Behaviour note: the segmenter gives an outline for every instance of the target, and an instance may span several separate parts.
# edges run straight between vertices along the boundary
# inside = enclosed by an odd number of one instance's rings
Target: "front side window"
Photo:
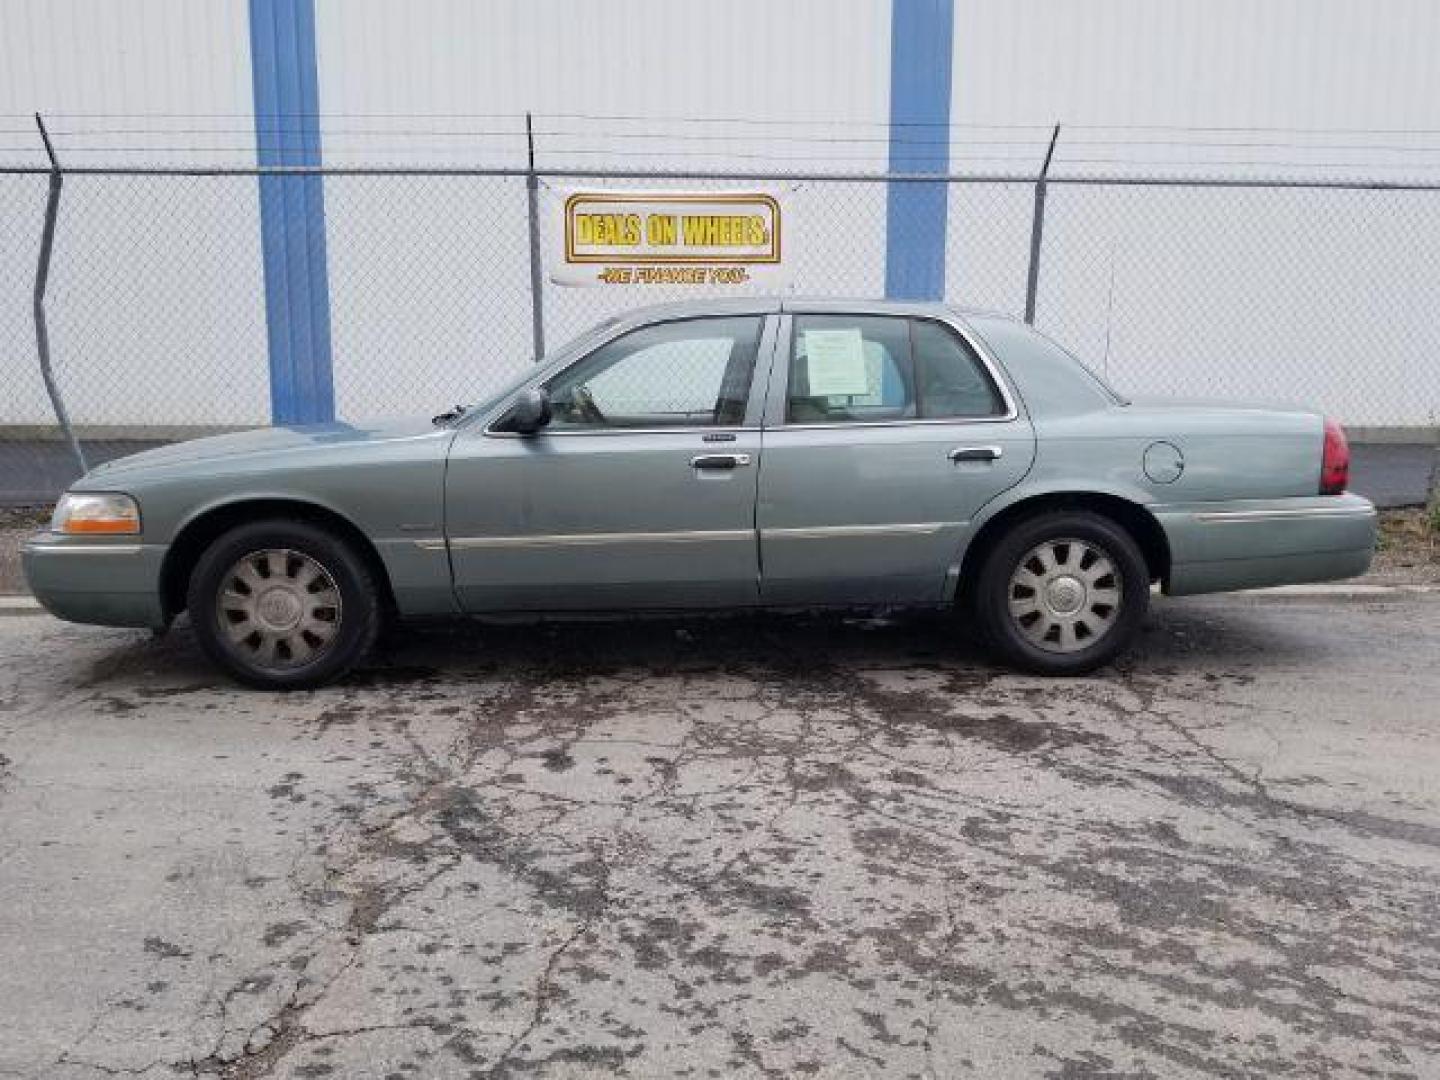
[[[552,380],[547,388],[551,396],[554,428],[641,428],[737,425],[743,422],[763,320],[761,315],[687,320],[642,328],[607,343]]]
[[[981,418],[1004,415],[1004,400],[975,351],[956,333],[934,320],[885,316],[803,315],[794,318],[787,420],[792,423],[878,422],[911,419]]]

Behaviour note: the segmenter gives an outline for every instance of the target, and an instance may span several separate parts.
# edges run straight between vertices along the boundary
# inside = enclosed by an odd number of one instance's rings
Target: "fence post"
[[[58,421],[65,435],[82,474],[89,472],[85,456],[71,424],[52,370],[45,302],[45,298],[63,180],[63,175],[41,115],[37,111],[35,119],[50,165],[48,194],[33,295],[33,310],[38,354],[42,377]]]
[[[1048,174],[1060,131],[1060,123],[1054,126],[1041,169],[1036,181],[1027,280],[1024,321],[1028,324],[1034,324],[1038,286],[1039,268],[1044,222],[1046,193]]]
[[[540,243],[538,180],[535,163],[535,148],[532,117],[531,112],[526,112],[527,158],[528,164],[526,177],[528,214],[531,300],[532,304],[532,345],[534,353],[534,360],[537,364],[545,355],[542,257]]]

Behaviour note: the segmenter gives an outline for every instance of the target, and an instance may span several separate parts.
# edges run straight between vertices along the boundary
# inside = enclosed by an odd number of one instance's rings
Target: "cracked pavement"
[[[167,637],[67,626],[45,617],[0,617],[0,1077],[90,1080],[100,1077],[842,1077],[1440,1077],[1440,595],[1364,600],[1222,598],[1157,602],[1141,648],[1118,669],[1069,683],[1015,676],[990,667],[940,619],[775,619],[412,629],[343,687],[282,697],[239,690],[212,673],[183,629]]]

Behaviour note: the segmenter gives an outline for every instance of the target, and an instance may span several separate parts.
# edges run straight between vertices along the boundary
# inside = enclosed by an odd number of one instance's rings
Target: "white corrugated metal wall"
[[[264,291],[260,283],[259,218],[252,179],[200,180],[67,177],[58,227],[49,301],[54,362],[71,412],[78,422],[146,424],[264,423],[268,416]],[[185,0],[59,0],[28,3],[6,0],[0,8],[0,163],[44,165],[31,113],[44,112],[67,165],[167,163],[253,164],[255,149],[246,5],[242,0],[198,4]],[[0,424],[54,422],[36,366],[30,297],[45,200],[45,180],[28,177],[0,186],[0,236],[6,240],[0,272],[0,370],[7,393],[0,400]]]
[[[325,162],[517,162],[523,112],[537,113],[542,164],[603,167],[879,169],[888,160],[891,0],[696,3],[620,0],[608,3],[315,0],[316,63]],[[1440,74],[1427,49],[1440,33],[1440,6],[1421,0],[1092,0],[955,0],[951,166],[984,170],[1033,168],[1052,122],[1065,123],[1056,170],[1230,175],[1435,177],[1440,157]],[[1307,397],[1355,422],[1433,424],[1440,391],[1428,266],[1436,194],[1283,196],[1053,187],[1038,319],[1133,390]],[[266,327],[255,181],[71,179],[68,183],[53,285],[57,361],[78,414],[92,422],[261,422],[267,415]],[[255,145],[247,3],[174,0],[6,0],[0,47],[0,155],[11,164],[42,161],[27,115],[46,112],[68,163],[251,163]],[[496,335],[494,314],[517,305],[523,265],[476,277],[475,260],[523,255],[518,186],[366,180],[331,181],[326,196],[337,403],[345,416],[393,409],[398,385],[422,405],[452,388],[455,365],[471,365],[478,380],[528,357],[523,317]],[[1029,192],[956,188],[949,206],[946,295],[1016,310],[1022,298]],[[0,203],[0,359],[7,388],[0,423],[43,422],[49,414],[33,369],[28,293],[44,183],[28,178]],[[844,239],[805,221],[806,291],[881,292],[886,237],[883,186],[843,193]],[[604,301],[562,295],[551,306],[557,335],[595,314]],[[149,388],[112,409],[110,387]],[[492,242],[443,243],[457,229]],[[821,194],[805,191],[802,206],[824,209]]]
[[[847,168],[884,169],[889,70],[889,3],[839,5],[820,0],[781,4],[758,0],[709,5],[623,0],[602,5],[549,2],[476,5],[457,0],[413,6],[374,0],[318,0],[316,12],[320,97],[327,111],[326,158],[334,163],[386,161],[509,164],[524,160],[523,115],[535,112],[540,164],[579,168],[831,168],[836,144],[822,144],[822,161],[807,155],[793,134],[848,136],[858,124],[869,140],[856,146],[866,156]],[[406,385],[428,387],[434,400],[447,400],[459,370],[475,381],[504,377],[530,360],[524,184],[520,181],[333,181],[327,189],[337,407],[342,414],[363,415],[377,392],[376,353],[394,356]],[[859,228],[832,240],[828,262],[841,282],[848,246],[858,245],[852,265],[863,269],[849,288],[876,294],[884,278],[884,189],[877,184],[852,198],[867,204]],[[547,300],[550,341],[562,341],[635,297],[551,288]],[[556,182],[543,197],[548,234],[561,221]],[[386,280],[404,282],[399,305]],[[420,354],[404,349],[407,340],[425,343]],[[457,294],[456,284],[484,296]]]

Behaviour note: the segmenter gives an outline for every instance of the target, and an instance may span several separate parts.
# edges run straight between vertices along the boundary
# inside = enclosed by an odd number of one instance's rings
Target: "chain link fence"
[[[454,404],[469,402],[511,379],[533,361],[527,201],[524,177],[448,175],[327,175],[325,195],[336,413],[347,420],[437,413]]]
[[[1429,266],[1440,247],[1440,186],[1076,177],[1049,177],[1037,217],[1038,177],[947,177],[946,300],[1022,316],[1033,274],[1035,322],[1129,394],[1305,402],[1356,426],[1413,429],[1423,440],[1440,424],[1440,281]],[[626,306],[705,295],[704,287],[570,288],[549,282],[567,189],[744,190],[773,193],[785,206],[789,291],[798,295],[877,296],[884,294],[887,176],[536,173],[538,243],[532,251],[526,170],[322,169],[336,413],[348,421],[429,412],[481,397],[533,363],[536,299],[545,341],[553,347]],[[81,439],[105,456],[96,439],[163,439],[268,423],[271,411],[257,169],[93,169],[64,171],[45,307],[56,388]],[[14,169],[0,173],[0,468],[24,467],[5,447],[65,448],[37,353],[35,291],[50,175]]]
[[[1427,268],[1440,242],[1440,191],[1349,188],[1052,183],[1049,189],[1036,323],[1131,395],[1196,396],[1312,404],[1352,426],[1434,428],[1440,411],[1440,278]]]

